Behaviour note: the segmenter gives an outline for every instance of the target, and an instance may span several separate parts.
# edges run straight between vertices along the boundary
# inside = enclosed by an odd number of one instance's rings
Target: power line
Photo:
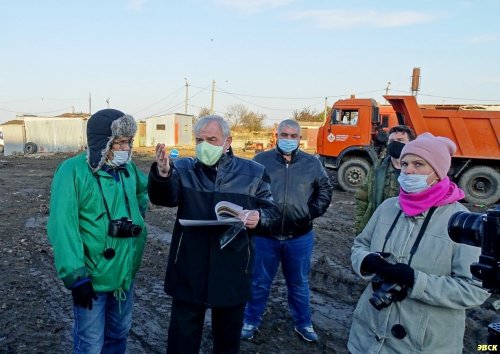
[[[172,110],[185,103],[185,101],[183,101],[181,102],[176,104],[168,108],[157,113],[151,115],[150,117],[157,116],[163,114],[169,114],[174,112],[169,112]],[[208,89],[209,86],[208,86],[204,88],[201,88],[198,92],[188,98],[190,99],[194,98],[202,92]]]
[[[39,97],[35,98],[30,98],[14,100],[4,101],[0,101],[0,104],[9,103],[27,102],[34,101],[72,101],[85,100],[82,98],[61,98],[43,97]]]
[[[151,107],[168,98],[176,93],[182,89],[183,89],[183,87],[179,87],[181,88],[176,89],[172,92],[166,96],[143,108],[139,110],[132,114],[134,115],[147,109]]]
[[[72,107],[74,106],[68,106],[70,107],[66,107],[49,111],[37,112],[30,112],[16,111],[8,110],[0,108],[1,111],[3,111],[17,114],[28,115],[34,115],[45,114],[63,111],[74,108]]]

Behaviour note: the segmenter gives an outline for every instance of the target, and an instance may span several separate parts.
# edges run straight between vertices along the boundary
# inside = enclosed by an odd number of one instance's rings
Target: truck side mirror
[[[377,106],[373,106],[372,111],[372,124],[375,126],[379,124],[380,122],[379,107]]]

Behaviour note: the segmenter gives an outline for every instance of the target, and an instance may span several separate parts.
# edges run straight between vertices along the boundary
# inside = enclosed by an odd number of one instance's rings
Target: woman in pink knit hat
[[[490,294],[481,288],[480,283],[472,279],[470,264],[479,260],[480,248],[455,243],[449,238],[447,230],[448,221],[455,212],[468,210],[459,202],[465,194],[447,175],[456,146],[450,139],[425,133],[405,145],[401,154],[400,196],[386,200],[379,206],[362,232],[355,238],[351,256],[353,269],[361,278],[371,281],[363,293],[354,312],[348,345],[350,353],[462,353],[465,324],[465,309],[481,305]]]

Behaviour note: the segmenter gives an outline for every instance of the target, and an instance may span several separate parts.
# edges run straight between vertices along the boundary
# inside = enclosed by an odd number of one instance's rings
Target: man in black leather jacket
[[[199,119],[194,128],[196,139],[196,158],[182,158],[174,161],[172,166],[163,144],[159,144],[156,149],[156,161],[150,169],[148,191],[152,204],[178,208],[170,249],[164,287],[167,294],[173,298],[169,328],[167,353],[184,354],[199,353],[206,309],[211,308],[214,345],[213,353],[238,353],[240,344],[240,333],[243,323],[244,305],[251,295],[253,248],[248,235],[253,232],[265,232],[279,217],[279,211],[272,198],[268,177],[263,166],[252,161],[233,156],[230,146],[232,141],[227,123],[221,116],[207,116]],[[229,226],[182,226],[178,219],[216,220],[215,205],[220,201],[229,201],[245,208],[238,216],[245,221],[245,226],[229,244],[221,249],[220,238]]]
[[[316,157],[299,150],[300,134],[300,127],[295,120],[284,120],[279,125],[277,131],[277,148],[258,154],[253,160],[265,166],[271,180],[271,189],[274,199],[281,211],[281,220],[273,225],[270,231],[262,232],[254,237],[255,253],[252,299],[248,302],[245,311],[244,324],[241,335],[243,339],[251,339],[261,323],[271,285],[280,262],[288,289],[288,304],[295,326],[295,331],[306,341],[317,342],[318,338],[312,326],[309,301],[309,282],[310,260],[314,244],[313,219],[323,215],[329,206],[332,195],[332,187],[327,174],[320,162]]]

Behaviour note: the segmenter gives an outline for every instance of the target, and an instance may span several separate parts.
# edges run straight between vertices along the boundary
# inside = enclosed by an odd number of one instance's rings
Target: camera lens
[[[142,227],[137,225],[131,225],[130,228],[130,234],[133,236],[139,236],[142,230]]]
[[[378,294],[374,294],[369,300],[369,301],[379,312],[382,308],[386,307],[384,305],[384,302],[376,295]]]
[[[389,306],[394,300],[394,298],[392,294],[388,293],[379,294],[378,292],[375,292],[369,300],[370,303],[379,311],[384,308]]]
[[[457,212],[450,217],[448,224],[448,233],[450,237],[454,242],[467,244],[473,246],[481,247],[481,219],[483,214],[479,213]]]

